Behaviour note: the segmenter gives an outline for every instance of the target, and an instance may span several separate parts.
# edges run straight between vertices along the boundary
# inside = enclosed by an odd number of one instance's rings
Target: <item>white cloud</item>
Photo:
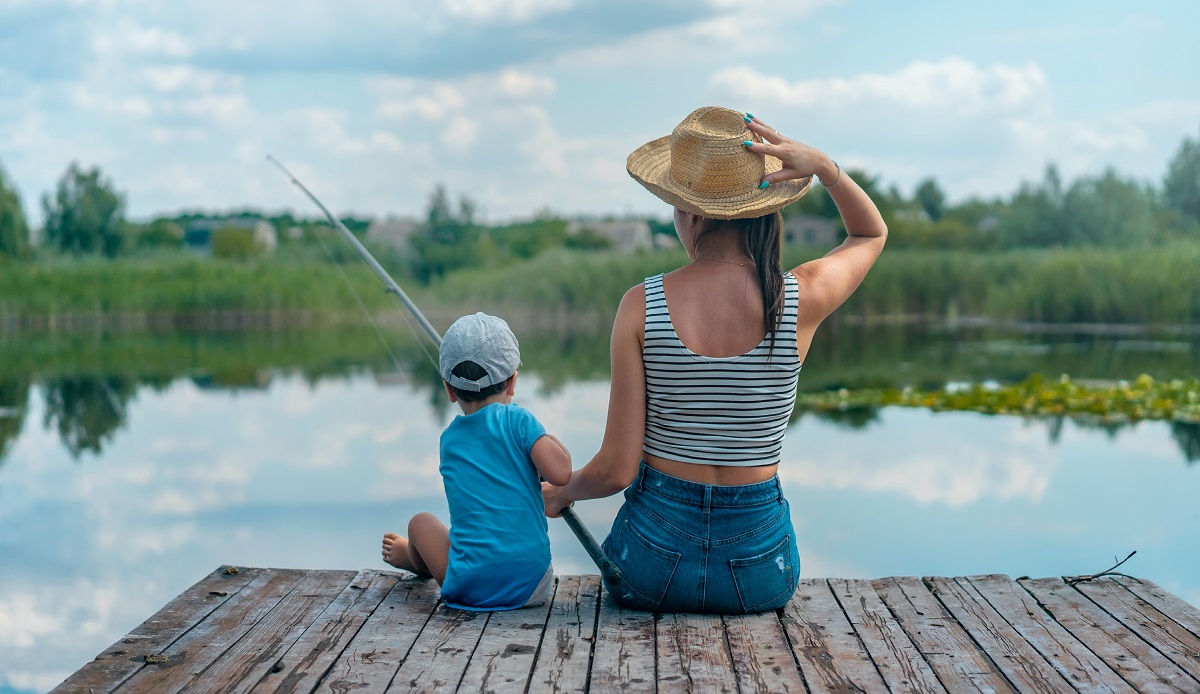
[[[182,36],[174,32],[158,27],[145,27],[127,19],[119,22],[109,30],[103,30],[97,33],[94,39],[93,46],[97,54],[104,57],[123,54],[130,54],[176,58],[185,58],[191,55],[192,49],[188,41]]]
[[[141,80],[157,91],[166,93],[184,91],[207,93],[222,90],[234,91],[241,87],[240,77],[223,73],[213,70],[201,69],[185,64],[152,65],[141,71]]]
[[[508,68],[501,71],[496,81],[499,92],[507,97],[515,99],[525,99],[535,97],[546,97],[554,94],[557,85],[551,78],[523,72],[513,68]]]
[[[995,65],[985,68],[958,57],[951,57],[937,62],[917,61],[893,73],[866,73],[849,77],[804,80],[792,82],[780,77],[765,75],[750,67],[727,68],[714,73],[711,83],[737,99],[807,109],[838,111],[853,109],[903,109],[916,112],[973,116],[1023,112],[1044,102],[1047,91],[1046,77],[1038,65],[1031,63],[1021,66]]]
[[[572,0],[444,0],[442,6],[452,17],[476,23],[509,22],[523,22],[548,13],[564,11],[572,6]]]

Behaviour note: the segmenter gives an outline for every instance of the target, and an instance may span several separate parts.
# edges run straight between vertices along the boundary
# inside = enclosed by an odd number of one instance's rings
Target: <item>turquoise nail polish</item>
[[[747,122],[752,121],[754,117],[752,113],[746,112],[744,116],[743,117]]]
[[[755,143],[749,140],[745,140],[744,142],[743,140],[743,145],[747,147],[752,147]]]
[[[759,188],[760,190],[765,189],[770,185],[770,181],[764,181],[760,184]]]

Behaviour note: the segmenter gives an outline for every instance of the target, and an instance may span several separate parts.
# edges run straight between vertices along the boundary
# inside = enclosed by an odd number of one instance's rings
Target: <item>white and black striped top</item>
[[[798,288],[796,279],[788,272],[785,277],[785,305],[773,347],[770,333],[757,346],[740,356],[717,358],[695,354],[682,343],[673,327],[665,298],[662,275],[645,279],[646,309],[643,361],[645,366],[647,412],[643,451],[670,461],[730,466],[753,466],[779,463],[784,433],[794,406],[800,364],[796,338]]]

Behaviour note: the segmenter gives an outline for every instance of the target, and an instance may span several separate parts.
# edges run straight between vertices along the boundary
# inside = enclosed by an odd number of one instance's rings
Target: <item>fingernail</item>
[[[760,190],[765,189],[770,185],[770,181],[764,181],[760,184],[759,188]]]
[[[743,145],[747,147],[752,147],[755,143],[749,140],[745,140],[744,142],[743,140]]]
[[[754,117],[752,113],[746,112],[743,117],[746,122],[748,122],[752,121]]]

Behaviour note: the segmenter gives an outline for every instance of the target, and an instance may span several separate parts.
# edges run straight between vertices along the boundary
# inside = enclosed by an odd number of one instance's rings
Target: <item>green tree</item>
[[[475,204],[464,196],[460,198],[458,209],[454,210],[444,187],[439,184],[431,194],[425,221],[411,237],[409,242],[415,254],[414,274],[421,281],[427,283],[452,271],[477,262],[481,233],[474,220]]]
[[[137,229],[135,235],[137,247],[141,249],[176,248],[182,247],[184,234],[183,229],[177,224],[168,219],[159,218],[144,226]]]
[[[915,192],[915,198],[931,221],[937,222],[945,215],[945,195],[934,179],[929,178],[919,184]]]
[[[261,250],[255,240],[253,230],[234,226],[225,226],[213,231],[211,238],[212,253],[214,257],[238,260],[245,260],[256,256]]]
[[[26,220],[17,191],[8,181],[4,170],[0,166],[0,255],[6,255],[16,257],[23,255],[28,245],[29,232]]]
[[[1008,247],[1039,246],[1061,246],[1067,244],[1067,233],[1063,209],[1064,197],[1061,180],[1056,167],[1052,164],[1047,166],[1041,185],[1024,182],[1009,204],[1002,218],[999,233],[1002,245]]]
[[[45,214],[45,237],[48,244],[70,253],[101,253],[108,257],[119,256],[125,245],[124,196],[115,189],[111,181],[103,178],[98,166],[84,172],[74,161],[59,182],[54,196],[43,195],[42,203]]]
[[[1065,195],[1062,202],[1063,242],[1072,245],[1095,245],[1114,246],[1131,245],[1156,240],[1158,233],[1155,217],[1157,204],[1153,192],[1134,181],[1121,178],[1110,168],[1101,177],[1085,177],[1075,181]]]
[[[500,249],[517,258],[528,259],[547,249],[564,245],[569,239],[567,235],[567,222],[561,219],[547,217],[497,228],[490,230],[489,237]]]
[[[583,227],[574,234],[567,236],[564,242],[565,247],[576,250],[602,250],[611,249],[614,245],[612,239],[603,235],[588,227]]]
[[[1179,150],[1171,161],[1164,182],[1164,197],[1168,205],[1200,221],[1200,141],[1185,137]]]

